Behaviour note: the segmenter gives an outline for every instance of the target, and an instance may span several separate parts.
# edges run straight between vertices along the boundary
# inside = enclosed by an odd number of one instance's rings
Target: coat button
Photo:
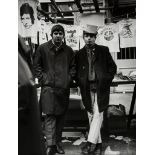
[[[81,67],[84,69],[85,69],[85,66]]]

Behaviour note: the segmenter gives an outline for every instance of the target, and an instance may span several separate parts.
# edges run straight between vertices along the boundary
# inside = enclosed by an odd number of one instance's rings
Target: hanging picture
[[[120,43],[120,48],[136,47],[136,20],[134,19],[126,19],[128,20],[123,20],[117,23],[119,27]]]
[[[19,17],[18,22],[18,33],[23,37],[31,37],[32,41],[36,42],[38,26],[37,21],[37,7],[38,1],[36,0],[18,0],[18,19]]]
[[[65,34],[66,44],[72,48],[74,50],[79,50],[79,26],[73,25],[66,25],[64,26],[65,28]]]
[[[97,38],[96,39],[96,43],[100,45],[103,45],[109,47],[109,51],[112,52],[120,52],[119,47],[119,43],[118,30],[118,26],[116,24],[112,23],[111,23],[107,25],[102,26],[104,27],[99,27],[98,32]]]
[[[42,19],[41,18],[38,22],[39,26],[39,45],[44,43],[48,41],[48,28],[46,22]]]

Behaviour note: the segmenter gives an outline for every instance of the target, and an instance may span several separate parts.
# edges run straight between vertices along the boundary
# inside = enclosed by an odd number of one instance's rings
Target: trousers
[[[65,115],[49,115],[49,114],[45,116],[44,125],[44,131],[46,139],[47,145],[48,146],[50,146],[58,144],[60,141],[61,143],[62,134],[62,130],[64,125]]]
[[[103,112],[99,113],[97,101],[97,93],[93,92],[90,92],[91,96],[92,104],[93,113],[88,112],[88,116],[90,128],[89,129],[88,137],[87,141],[88,141],[94,144],[101,143],[102,143],[101,135],[101,131],[100,131],[102,126],[103,118]]]

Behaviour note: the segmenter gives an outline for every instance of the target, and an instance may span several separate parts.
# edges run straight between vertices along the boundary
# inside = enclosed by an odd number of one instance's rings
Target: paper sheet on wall
[[[37,11],[37,7],[38,1],[36,0],[18,0],[18,18],[19,16],[18,23],[18,32],[22,37],[27,38],[25,37],[29,37],[31,38],[31,42],[36,43],[37,43],[37,34],[38,28]]]
[[[119,28],[120,42],[120,48],[136,47],[136,19],[130,19],[126,20],[123,20],[117,23]]]
[[[38,22],[39,26],[39,45],[44,43],[48,41],[49,40],[48,35],[48,33],[47,28],[48,30],[46,22],[44,20],[40,19]]]
[[[79,50],[79,26],[75,25],[64,25],[65,31],[66,44],[72,48],[74,50]]]
[[[112,52],[120,52],[119,48],[119,44],[118,29],[118,25],[113,23],[111,23],[102,27],[99,27],[98,32],[97,38],[96,39],[96,43],[99,45],[103,45],[109,47],[109,51]]]
[[[79,29],[79,37],[80,45],[80,49],[84,47],[85,45],[85,43],[83,39],[83,34],[84,24],[83,26],[81,25]]]
[[[79,31],[78,33],[79,29],[79,26],[73,25],[69,25],[58,23],[46,23],[46,31],[48,36],[48,40],[52,39],[51,32],[51,30],[53,26],[58,24],[62,26],[64,28],[65,32],[65,38],[66,44],[72,48],[74,50],[78,50],[79,48],[79,33],[78,35]],[[64,43],[64,40],[63,41]]]

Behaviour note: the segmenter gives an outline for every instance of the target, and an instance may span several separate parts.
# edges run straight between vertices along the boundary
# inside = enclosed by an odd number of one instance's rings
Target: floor
[[[103,147],[102,155],[104,155],[104,152],[107,147],[110,146],[111,150],[116,151],[120,151],[120,155],[136,155],[136,144],[135,140],[133,140],[127,144],[123,141],[116,140],[110,139],[109,139],[108,143],[107,141],[103,142],[103,146],[102,149]],[[82,155],[81,151],[81,147],[85,144],[83,142],[81,145],[77,146],[73,146],[72,143],[66,143],[68,142],[64,143],[63,144],[65,152],[66,155]]]
[[[102,148],[102,155],[105,155],[105,151],[109,145],[112,151],[118,151],[121,153],[118,155],[136,155],[136,119],[131,120],[131,124],[130,129],[129,129],[125,131],[122,130],[122,133],[120,133],[116,132],[121,130],[121,128],[124,129],[123,127],[126,127],[122,124],[122,120],[120,120],[120,122],[118,122],[119,120],[116,121],[117,122],[116,125],[114,120],[111,124],[115,124],[114,126],[117,126],[118,129],[114,128],[116,129],[114,133],[109,133],[109,135],[106,134],[106,137],[102,137],[103,141]],[[63,136],[68,138],[66,139],[70,141],[71,142],[63,142],[63,146],[65,151],[65,155],[83,155],[81,151],[81,147],[86,143],[84,142],[83,142],[79,145],[73,145],[73,144],[77,138],[76,139],[76,135],[79,139],[81,133],[77,132],[78,133],[73,132],[72,134],[68,133],[67,136]],[[76,124],[76,123],[80,116],[84,118],[85,116],[86,118],[88,117],[83,114],[79,115],[78,113],[75,115],[75,112],[77,112],[73,110],[69,112],[73,112],[74,114],[70,113],[72,116],[77,116],[79,117],[74,119],[74,122],[70,123],[71,125],[75,124],[75,127],[79,126],[80,123],[82,127],[83,126],[81,121]],[[124,137],[120,140],[117,140],[118,135]],[[131,141],[126,142],[123,140],[126,138],[130,140]],[[116,136],[112,138],[111,139],[111,135]],[[71,118],[73,117],[68,117]],[[110,155],[112,154],[107,154]],[[68,116],[70,116],[69,114]]]
[[[107,147],[110,146],[111,150],[114,151],[120,151],[120,155],[136,155],[136,131],[135,127],[131,127],[126,133],[118,134],[111,134],[103,140],[102,149],[102,155],[104,155],[104,153]],[[77,138],[69,137],[66,139],[70,142],[63,142],[63,147],[65,151],[65,155],[82,155],[81,151],[81,147],[86,143],[84,142],[83,142],[79,145],[73,145],[73,141],[74,143]],[[120,139],[118,138],[118,139],[115,137],[121,137]],[[126,138],[129,141],[125,141]],[[111,155],[110,153],[109,155]]]

